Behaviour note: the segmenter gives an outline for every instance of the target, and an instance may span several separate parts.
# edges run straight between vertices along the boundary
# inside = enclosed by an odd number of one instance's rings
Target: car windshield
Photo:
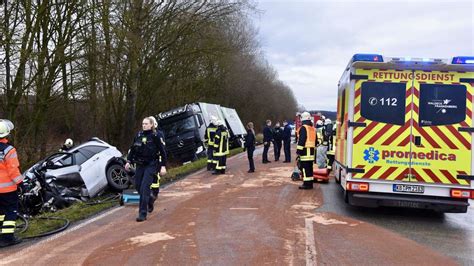
[[[167,124],[163,124],[161,125],[161,129],[163,130],[166,137],[174,136],[184,132],[195,128],[196,127],[195,120],[193,116],[192,116]]]

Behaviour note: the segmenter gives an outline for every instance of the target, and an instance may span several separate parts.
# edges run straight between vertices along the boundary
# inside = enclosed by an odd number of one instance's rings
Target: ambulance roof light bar
[[[474,64],[474,56],[457,56],[459,57],[454,57],[452,61],[452,64]]]
[[[382,55],[376,54],[354,54],[352,58],[352,62],[362,61],[369,62],[384,62],[383,59]]]
[[[397,63],[402,64],[400,63],[421,64],[444,64],[446,63],[442,60],[444,59],[430,58],[422,58],[402,57],[389,57],[388,60],[393,63]]]

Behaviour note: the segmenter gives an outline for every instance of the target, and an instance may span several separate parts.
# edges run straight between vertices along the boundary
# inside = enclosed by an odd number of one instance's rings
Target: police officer
[[[255,167],[253,158],[253,154],[255,150],[255,139],[256,141],[255,135],[254,126],[253,122],[249,122],[247,125],[247,134],[245,137],[245,143],[244,148],[247,152],[248,159],[249,163],[249,168],[248,173],[252,173],[255,172]]]
[[[8,141],[6,137],[10,134],[10,132],[14,127],[12,121],[0,119],[0,124],[0,223],[1,227],[0,238],[0,247],[5,247],[19,243],[21,240],[14,235],[16,224],[19,198],[17,190],[24,178],[21,174],[19,168],[19,162],[16,150]]]
[[[285,120],[283,123],[284,128],[283,131],[283,142],[285,158],[284,163],[290,163],[291,161],[291,153],[290,149],[291,141],[291,132],[292,130],[287,121]]]
[[[149,207],[149,203],[151,192],[150,187],[153,181],[154,176],[157,174],[159,165],[160,167],[159,173],[162,175],[166,174],[166,155],[164,141],[154,130],[154,122],[152,118],[148,117],[143,119],[142,126],[142,131],[139,132],[134,139],[133,144],[127,157],[127,162],[125,166],[127,172],[130,168],[130,164],[135,163],[136,165],[135,178],[135,186],[140,196],[139,209],[139,214],[135,221],[140,222],[146,220],[147,212]],[[161,154],[162,160],[161,165],[159,162]]]
[[[270,161],[268,159],[268,152],[270,145],[273,140],[273,137],[271,125],[271,120],[266,120],[266,126],[263,131],[263,135],[264,148],[262,156],[262,163],[270,163]]]
[[[154,203],[156,200],[158,196],[160,188],[160,183],[161,177],[159,172],[153,176],[153,181],[150,187],[151,191],[150,199],[148,203],[148,212],[151,213],[154,209]],[[150,118],[153,122],[154,126],[154,130],[162,143],[165,147],[164,135],[162,131],[158,130],[158,124],[155,118],[156,117],[150,116]],[[158,169],[161,169],[162,166],[166,167],[165,163],[166,161],[166,153],[162,154],[160,154],[158,164]],[[166,147],[165,150],[166,152]]]
[[[282,143],[283,137],[283,130],[281,127],[279,122],[277,121],[273,130],[274,149],[274,151],[275,161],[279,161],[279,158],[281,154]]]
[[[217,130],[215,136],[215,142],[214,160],[218,160],[216,165],[215,170],[212,174],[214,175],[225,174],[226,168],[226,157],[229,153],[229,134],[226,127],[224,125],[223,121],[219,119],[217,122]]]
[[[217,126],[216,123],[217,119],[215,116],[211,116],[210,119],[210,123],[206,129],[205,136],[205,143],[207,146],[207,170],[209,171],[214,170],[217,162],[215,160],[213,156],[215,142],[214,144],[215,135],[217,130]]]
[[[300,164],[300,170],[303,176],[303,185],[298,188],[301,189],[313,189],[313,163],[315,159],[316,135],[316,131],[312,124],[311,119],[311,115],[307,112],[303,112],[301,115],[302,126],[300,128],[299,132],[299,136],[297,146],[297,155],[299,156]]]

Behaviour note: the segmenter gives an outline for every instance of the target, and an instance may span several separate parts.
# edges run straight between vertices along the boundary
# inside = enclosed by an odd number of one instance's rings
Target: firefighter
[[[214,139],[217,129],[216,120],[217,122],[217,117],[211,115],[210,119],[210,123],[206,129],[205,136],[205,143],[207,146],[207,170],[210,171],[214,170],[217,162],[213,156],[215,142],[214,144]]]
[[[150,187],[151,190],[150,199],[148,203],[148,211],[149,213],[153,212],[154,208],[154,203],[156,200],[158,196],[160,188],[160,183],[161,177],[159,172],[157,172],[153,177],[153,181]],[[160,140],[161,143],[166,147],[166,145],[164,139],[164,135],[162,131],[158,130],[158,124],[156,120],[153,116],[150,116],[150,118],[153,122],[154,126],[154,131],[157,135]],[[166,161],[166,152],[163,154],[160,154],[158,162],[158,169],[161,169],[162,166],[166,167],[165,163]],[[164,150],[166,151],[166,148]]]
[[[1,227],[0,238],[0,247],[5,247],[19,243],[21,240],[14,235],[16,223],[19,199],[17,190],[22,183],[24,177],[20,173],[16,149],[9,143],[7,137],[14,128],[13,124],[8,120],[1,119],[0,122],[0,223]]]
[[[301,189],[313,189],[313,163],[315,159],[316,135],[316,131],[312,124],[311,120],[311,116],[309,112],[305,112],[301,114],[302,127],[301,125],[299,132],[299,136],[297,146],[297,155],[299,156],[300,166],[300,170],[302,174],[303,178],[303,185],[298,188]]]
[[[275,161],[279,161],[279,159],[281,152],[283,137],[283,130],[280,125],[280,122],[277,121],[273,130],[274,149],[274,153]]]
[[[66,152],[72,148],[74,144],[73,145],[73,140],[69,138],[67,139],[66,139],[64,143],[60,149],[59,152]]]
[[[263,131],[263,135],[264,135],[263,139],[264,143],[264,148],[262,156],[262,163],[270,163],[270,161],[268,159],[268,151],[270,147],[270,145],[273,140],[273,135],[271,125],[272,124],[271,120],[266,120],[266,126]]]
[[[142,130],[135,137],[129,153],[127,157],[127,162],[125,168],[128,172],[132,163],[136,163],[135,180],[135,186],[140,196],[139,209],[138,217],[136,219],[137,223],[146,220],[147,212],[148,212],[151,190],[150,188],[154,178],[158,171],[159,166],[159,174],[162,175],[166,174],[166,155],[164,141],[154,130],[154,120],[150,117],[145,117],[142,122]],[[160,154],[162,157],[162,162],[159,164]]]
[[[291,141],[291,132],[292,130],[287,121],[285,120],[283,123],[284,128],[283,131],[283,142],[285,158],[284,163],[290,163],[291,161],[291,153],[290,149]]]
[[[217,120],[217,130],[215,136],[215,143],[214,145],[215,149],[214,154],[214,158],[217,162],[213,175],[225,174],[226,168],[226,157],[229,153],[229,134],[226,127],[224,125],[222,120]]]

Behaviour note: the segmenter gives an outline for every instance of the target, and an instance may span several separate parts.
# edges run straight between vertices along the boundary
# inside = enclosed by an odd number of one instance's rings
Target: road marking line
[[[257,210],[260,208],[228,208],[231,210]]]
[[[305,250],[306,264],[307,266],[312,265],[317,265],[316,257],[317,255],[315,244],[313,221],[313,220],[309,218],[305,218],[306,238],[306,246]]]
[[[49,242],[61,237],[67,234],[75,231],[85,226],[105,217],[120,210],[124,208],[125,207],[117,207],[113,209],[93,218],[88,220],[73,227],[64,231],[47,238],[36,243],[26,248],[12,254],[8,256],[2,258],[2,262],[0,262],[1,265],[5,265],[20,259],[22,258],[21,254],[25,254],[36,247],[37,246],[42,245]],[[5,259],[12,257],[12,259],[8,261]]]

